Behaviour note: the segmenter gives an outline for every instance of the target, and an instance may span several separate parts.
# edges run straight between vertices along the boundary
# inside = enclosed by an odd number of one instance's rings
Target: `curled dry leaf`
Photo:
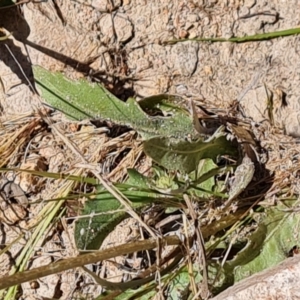
[[[5,178],[0,179],[0,194],[2,198],[6,201],[10,201],[15,200],[18,204],[24,206],[25,208],[28,204],[28,199],[25,194],[24,192],[18,184]]]
[[[0,202],[0,220],[9,225],[12,225],[20,221],[24,220],[25,216],[26,218],[27,213],[26,209],[22,206],[16,203],[10,203],[1,199]]]
[[[3,177],[0,181],[0,220],[7,224],[11,225],[16,223],[22,220],[26,217],[27,213],[26,207],[28,204],[28,200],[24,192],[19,185]]]
[[[246,155],[245,156],[242,162],[237,168],[235,172],[235,178],[233,183],[230,189],[228,202],[230,202],[235,199],[238,195],[244,191],[244,190],[252,180],[255,171],[255,167],[254,164],[250,158]]]
[[[19,180],[20,187],[24,192],[29,193],[38,190],[40,187],[38,183],[38,177],[37,177],[32,174],[24,172],[21,172],[19,176]],[[27,161],[21,164],[20,169],[28,170],[41,171],[45,171],[49,168],[48,167],[44,159],[44,158],[39,155],[31,155],[25,160]]]

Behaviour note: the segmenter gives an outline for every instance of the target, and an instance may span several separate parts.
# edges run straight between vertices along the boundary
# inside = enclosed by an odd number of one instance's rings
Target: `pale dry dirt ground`
[[[272,1],[254,0],[201,1],[183,0],[170,1],[164,0],[89,0],[83,1],[57,0],[56,5],[50,0],[43,3],[27,3],[20,6],[21,18],[16,9],[0,11],[0,26],[14,35],[9,41],[0,43],[0,87],[1,121],[6,122],[18,115],[35,111],[41,107],[39,97],[33,95],[31,64],[38,64],[51,70],[65,71],[72,78],[90,75],[100,81],[120,98],[125,100],[129,96],[143,97],[161,93],[173,93],[199,101],[207,107],[230,109],[234,100],[238,100],[244,110],[244,114],[259,125],[266,126],[264,121],[268,118],[267,109],[268,105],[266,89],[274,94],[274,124],[280,135],[279,140],[272,140],[273,136],[263,135],[265,145],[273,147],[274,154],[280,148],[280,155],[284,157],[284,166],[292,165],[292,161],[298,154],[297,144],[293,143],[293,149],[278,144],[280,142],[295,142],[292,137],[284,136],[300,137],[300,88],[299,84],[300,76],[299,36],[295,36],[262,42],[237,44],[223,43],[201,43],[191,42],[166,45],[162,43],[172,38],[215,37],[241,36],[287,29],[300,26],[300,3],[296,0],[276,0]],[[60,152],[57,144],[47,147],[54,139],[45,137],[38,144],[44,146],[43,151],[38,153],[48,164],[48,171],[56,172],[69,166],[71,161],[62,163],[65,154]],[[59,275],[55,275],[51,278],[39,283],[40,287],[33,290],[30,286],[23,285],[24,297],[31,295],[32,299],[40,299],[41,295],[51,298],[56,295]],[[62,294],[60,299],[67,299],[73,287],[64,282],[75,282],[75,273],[69,272],[60,277]],[[62,256],[71,256],[74,252],[65,250],[63,253],[53,247],[55,239],[62,239],[65,245],[71,242],[66,233],[60,237],[54,231],[50,249]],[[34,183],[36,187],[32,188],[32,182],[19,179],[25,192],[38,192],[39,183]],[[33,265],[48,264],[54,258],[45,256],[34,260]],[[270,168],[278,172],[285,171],[274,163],[270,154]],[[39,165],[39,170],[44,170],[43,165]],[[38,165],[39,157],[33,166]],[[20,65],[25,75],[21,73]]]

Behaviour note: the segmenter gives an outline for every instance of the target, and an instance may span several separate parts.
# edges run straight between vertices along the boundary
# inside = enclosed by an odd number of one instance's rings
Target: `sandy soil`
[[[274,1],[270,3],[263,1],[171,1],[121,1],[93,0],[82,3],[75,1],[57,1],[61,16],[51,1],[39,4],[28,3],[22,7],[24,19],[7,14],[2,18],[1,25],[8,30],[14,32],[14,37],[21,41],[9,44],[21,64],[25,69],[28,51],[31,62],[51,69],[62,70],[71,65],[91,75],[97,73],[102,80],[114,87],[115,93],[125,98],[129,94],[145,96],[166,92],[179,94],[226,108],[235,99],[240,100],[246,114],[258,123],[266,117],[267,96],[264,85],[276,95],[283,91],[288,106],[277,108],[276,121],[283,126],[288,134],[300,135],[298,127],[299,95],[299,67],[298,40],[297,36],[264,42],[239,44],[221,43],[212,44],[191,42],[165,46],[160,44],[169,39],[201,36],[208,37],[221,37],[241,36],[286,29],[296,27],[300,21],[297,13],[298,1]],[[27,84],[7,50],[1,45],[2,60],[1,65],[1,75],[6,93],[6,100],[1,103],[6,114],[32,109],[32,99],[26,88]],[[19,91],[22,95],[22,102],[18,95]],[[30,67],[27,72],[30,79]],[[26,52],[22,43],[26,45]]]

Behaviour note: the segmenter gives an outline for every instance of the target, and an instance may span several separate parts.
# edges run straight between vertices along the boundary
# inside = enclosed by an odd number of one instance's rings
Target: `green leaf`
[[[77,220],[75,227],[75,238],[78,249],[85,250],[96,250],[100,248],[107,235],[123,220],[129,216],[126,212],[118,212],[115,210],[122,210],[123,208],[119,201],[101,186],[97,186],[97,194],[95,198],[86,202],[82,214],[83,216]],[[159,200],[167,202],[167,200],[176,200],[176,198],[171,196],[168,197],[148,187],[148,178],[137,172],[136,170],[130,169],[128,173],[129,174],[129,178],[126,184],[116,184],[115,187],[131,201],[133,209],[139,210],[146,206]]]
[[[126,103],[121,101],[99,84],[91,83],[84,79],[76,81],[71,80],[60,73],[53,73],[45,69],[38,66],[33,66],[34,75],[37,86],[47,104],[61,111],[68,117],[75,120],[99,118],[97,119],[107,120],[119,125],[124,125],[132,128],[141,134],[142,138],[146,139],[159,136],[170,137],[174,139],[182,139],[188,136],[192,138],[196,137],[197,133],[194,127],[193,117],[184,108],[173,108],[171,116],[165,117],[159,116],[151,117],[144,112],[147,107],[151,109],[161,106],[166,109],[168,103],[174,102],[175,106],[183,102],[183,99],[179,97],[165,94],[146,99],[142,102],[142,108],[136,100],[131,97]]]
[[[202,278],[199,272],[199,268],[194,265],[193,270],[190,275],[186,266],[185,266],[178,270],[176,274],[173,274],[173,277],[168,286],[168,299],[187,299],[191,291],[190,290],[190,284],[191,276],[193,277],[197,285],[198,284]]]
[[[87,201],[84,208],[82,214],[88,217],[78,219],[76,223],[75,230],[75,237],[77,248],[81,250],[99,250],[102,243],[105,238],[114,228],[118,224],[128,216],[125,212],[114,212],[117,210],[122,209],[122,207],[118,200],[117,200],[112,197],[102,197],[106,194],[102,195],[100,194],[96,199]],[[99,213],[102,213],[102,215],[94,215]]]
[[[299,233],[300,231],[300,219],[299,214],[283,212],[279,210],[284,206],[280,204],[279,207],[275,207],[268,209],[264,213],[260,213],[261,219],[255,232],[249,236],[246,246],[236,254],[236,256],[231,260],[226,262],[222,270],[225,276],[221,285],[215,287],[217,292],[221,292],[221,291],[237,282],[254,274],[276,265],[283,261],[287,257],[288,253],[294,246],[299,245],[300,239]]]
[[[157,284],[156,283],[152,281],[151,283],[145,284],[139,288],[137,289],[128,289],[125,291],[107,291],[103,293],[98,297],[94,300],[106,300],[110,299],[119,300],[131,300],[135,299],[144,300],[149,300],[153,299],[153,298],[157,292],[156,292],[155,288]]]
[[[159,164],[170,170],[179,170],[188,173],[196,169],[201,159],[210,158],[214,160],[221,155],[230,155],[234,157],[238,156],[237,146],[233,143],[227,140],[224,131],[224,127],[220,127],[211,138],[205,141],[199,140],[195,142],[191,142],[186,140],[174,140],[167,137],[156,137],[144,142],[144,152]]]
[[[127,181],[125,182],[129,185],[135,186],[141,188],[146,188],[146,190],[149,186],[149,178],[143,175],[136,170],[134,169],[127,169],[128,177],[129,177]]]
[[[132,101],[128,104],[121,101],[102,86],[95,83],[91,83],[84,79],[76,81],[69,79],[59,72],[53,73],[39,66],[33,66],[35,80],[39,89],[42,93],[44,100],[53,107],[63,112],[68,117],[75,120],[80,120],[88,118],[96,118],[108,120],[112,120],[123,125],[126,125],[131,122],[132,118],[137,117],[135,118],[145,117],[145,115],[141,109]]]
[[[212,159],[202,159],[204,160],[200,160],[200,162],[198,166],[196,171],[197,173],[196,180],[198,181],[199,178],[203,178],[207,174],[213,174],[213,175],[208,177],[207,179],[202,181],[197,184],[198,190],[193,190],[195,194],[196,195],[201,198],[208,198],[211,194],[204,191],[208,191],[212,192],[215,185],[215,177],[213,176],[216,175],[210,171],[216,170],[220,171],[219,170],[217,166],[213,161]]]
[[[235,270],[235,281],[238,281],[251,275],[276,265],[288,257],[288,253],[295,245],[299,245],[300,241],[300,215],[297,213],[280,211],[277,207],[267,210],[265,219],[262,225],[266,227],[266,235],[263,246],[258,255],[248,263],[238,267]],[[259,243],[256,239],[252,242]],[[283,207],[283,204],[278,207]]]
[[[238,270],[252,261],[259,256],[262,249],[267,236],[267,232],[268,230],[267,226],[263,223],[261,223],[256,230],[248,239],[246,246],[230,261],[226,262],[224,267],[226,276],[225,285],[223,288],[227,287],[228,285],[232,285],[237,279],[234,274],[235,274],[234,270]]]
[[[184,99],[179,96],[166,94],[159,94],[157,95],[156,95],[144,98],[139,101],[139,104],[142,109],[147,112],[149,110],[153,112],[158,111],[156,112],[163,111],[165,115],[166,114],[169,113],[169,114],[173,114],[178,111],[188,114],[188,112],[184,109],[182,108],[185,106],[186,102]]]

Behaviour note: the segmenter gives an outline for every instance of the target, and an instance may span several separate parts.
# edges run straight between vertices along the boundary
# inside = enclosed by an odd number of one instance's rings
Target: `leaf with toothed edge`
[[[168,137],[155,137],[144,142],[144,152],[159,164],[170,170],[180,170],[189,173],[196,169],[201,159],[208,158],[215,160],[218,156],[227,154],[237,158],[238,150],[234,143],[227,140],[223,125],[215,133],[214,135],[205,141],[199,140],[195,142],[190,142],[186,140],[182,140],[178,141]]]
[[[91,83],[84,79],[76,81],[71,80],[60,73],[53,73],[39,66],[33,66],[34,75],[37,86],[47,104],[61,111],[69,118],[74,120],[91,119],[98,119],[107,120],[119,125],[124,125],[132,128],[138,132],[144,140],[157,136],[168,136],[178,140],[187,137],[196,138],[198,134],[194,127],[194,122],[193,118],[185,108],[177,108],[173,106],[172,113],[168,117],[159,116],[151,117],[144,111],[147,107],[151,108],[160,106],[169,110],[172,100],[180,104],[184,100],[177,96],[167,95],[163,94],[143,99],[140,105],[134,98],[129,98],[127,102],[121,101],[99,84],[95,83]]]

